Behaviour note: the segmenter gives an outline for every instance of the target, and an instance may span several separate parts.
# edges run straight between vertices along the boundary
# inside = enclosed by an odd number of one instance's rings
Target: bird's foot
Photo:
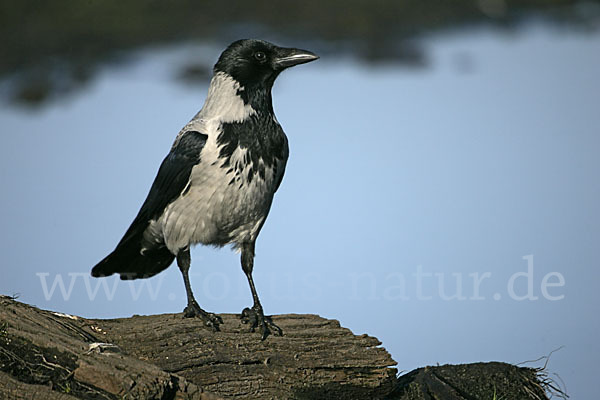
[[[203,320],[206,326],[210,327],[214,331],[219,331],[219,325],[224,323],[221,317],[213,313],[208,312],[204,310],[195,302],[190,302],[184,310],[184,318],[188,318],[197,317]]]
[[[283,336],[283,331],[272,321],[271,317],[266,316],[265,317],[261,305],[255,305],[251,308],[245,308],[241,314],[241,319],[242,323],[250,325],[251,332],[255,332],[256,328],[258,328],[261,334],[261,340],[265,340],[270,333],[279,336]]]

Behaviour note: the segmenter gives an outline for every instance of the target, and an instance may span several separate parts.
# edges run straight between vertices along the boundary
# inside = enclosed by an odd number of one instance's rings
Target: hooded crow
[[[184,310],[184,317],[200,317],[211,329],[218,330],[222,320],[218,315],[203,310],[194,298],[188,274],[191,263],[190,246],[198,243],[220,247],[230,244],[241,253],[241,266],[248,280],[254,304],[242,311],[242,322],[250,324],[251,330],[259,329],[263,340],[271,333],[281,335],[282,331],[264,314],[252,277],[255,242],[269,212],[274,195],[282,181],[288,156],[288,141],[273,111],[271,90],[277,76],[286,68],[319,59],[311,52],[294,48],[283,48],[261,40],[244,39],[234,42],[225,49],[216,63],[204,106],[178,134],[170,151],[162,163],[148,195],[139,212],[114,251],[92,268],[92,277],[103,277],[118,273],[122,280],[148,278],[168,268],[175,258],[182,273],[187,296],[187,306]]]

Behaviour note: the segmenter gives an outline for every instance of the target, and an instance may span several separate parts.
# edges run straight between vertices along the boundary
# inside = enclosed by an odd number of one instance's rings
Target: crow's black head
[[[319,58],[313,52],[294,48],[282,48],[265,41],[252,39],[243,39],[233,43],[224,50],[214,68],[215,73],[223,72],[229,75],[246,88],[250,88],[254,86],[264,86],[270,89],[275,79],[281,71],[292,66],[313,61]]]

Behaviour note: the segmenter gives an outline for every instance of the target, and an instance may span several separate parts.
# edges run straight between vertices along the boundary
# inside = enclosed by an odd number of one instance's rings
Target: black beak
[[[275,66],[281,69],[283,69],[297,65],[310,62],[318,59],[320,57],[309,51],[292,48],[280,48],[279,55],[274,61]]]

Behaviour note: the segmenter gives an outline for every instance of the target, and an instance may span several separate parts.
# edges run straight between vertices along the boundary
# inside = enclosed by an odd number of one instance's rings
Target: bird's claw
[[[265,317],[261,306],[254,306],[251,308],[245,308],[241,314],[241,322],[250,325],[250,331],[254,333],[257,327],[261,334],[261,340],[265,340],[269,334],[273,334],[277,336],[283,336],[283,331],[272,321],[271,317],[266,316]]]
[[[219,315],[205,311],[195,302],[188,304],[184,310],[184,318],[188,318],[197,317],[204,321],[206,326],[211,328],[214,331],[220,331],[219,326],[221,324],[223,324],[223,320]]]

